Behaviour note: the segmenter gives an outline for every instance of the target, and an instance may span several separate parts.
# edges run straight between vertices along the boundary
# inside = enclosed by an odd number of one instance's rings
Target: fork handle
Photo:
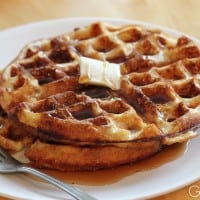
[[[44,173],[30,167],[22,166],[18,168],[17,172],[23,172],[31,174],[36,176],[48,182],[49,182],[60,189],[66,192],[77,200],[97,200],[97,199],[89,195],[83,191],[72,186],[56,179]]]

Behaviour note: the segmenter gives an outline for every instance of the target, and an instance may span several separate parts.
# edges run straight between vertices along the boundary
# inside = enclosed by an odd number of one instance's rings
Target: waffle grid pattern
[[[31,128],[33,137],[15,150],[20,149],[28,144],[33,143],[27,155],[34,163],[38,162],[40,167],[44,166],[63,170],[67,168],[63,163],[68,164],[69,169],[93,169],[118,165],[147,157],[160,150],[162,145],[167,145],[188,140],[197,135],[189,129],[198,126],[200,119],[200,81],[199,77],[200,69],[200,49],[195,43],[186,37],[173,38],[165,34],[160,30],[150,30],[138,25],[115,26],[102,23],[95,23],[83,28],[77,28],[72,32],[53,38],[36,41],[27,45],[13,61],[2,71],[0,82],[0,105],[9,118],[10,122],[22,126],[21,131]],[[79,84],[79,61],[80,55],[96,59],[120,64],[121,70],[121,90],[115,91],[104,87]],[[54,162],[55,157],[45,155],[48,150],[52,152],[55,147],[60,152],[66,151],[66,155],[74,156],[74,152],[79,152],[84,163],[77,164],[76,160],[69,161],[66,157],[64,162],[60,157],[59,163]],[[4,129],[0,134],[0,145],[5,147],[1,141],[6,139],[11,140],[5,133],[9,131]],[[105,152],[112,150],[114,156],[111,160],[112,155],[105,160]],[[138,152],[137,156],[130,156],[130,160],[124,154]],[[117,160],[117,153],[122,153],[124,160]],[[99,160],[95,162],[95,149],[99,154]],[[90,155],[86,162],[83,151]],[[45,158],[40,158],[37,154],[40,150]],[[153,151],[143,150],[150,146]],[[36,138],[41,141],[34,142]]]

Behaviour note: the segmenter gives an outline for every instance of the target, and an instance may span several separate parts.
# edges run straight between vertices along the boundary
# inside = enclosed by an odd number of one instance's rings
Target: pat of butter
[[[120,66],[119,64],[111,63],[104,61],[100,61],[98,60],[85,57],[80,57],[80,74],[79,83],[82,84],[95,85],[99,86],[103,86],[111,88],[113,90],[118,90],[120,89],[121,75],[120,70]]]

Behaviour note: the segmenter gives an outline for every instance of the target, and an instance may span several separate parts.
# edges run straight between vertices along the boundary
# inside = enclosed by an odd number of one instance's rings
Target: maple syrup
[[[159,167],[160,166],[165,164],[176,159],[182,155],[187,151],[187,143],[184,143],[180,144],[176,144],[169,147],[168,147],[159,153],[145,160],[141,161],[128,165],[126,165],[110,169],[101,170],[89,172],[86,171],[82,172],[63,172],[51,170],[41,170],[44,172],[54,177],[67,183],[72,183],[82,185],[91,185],[95,186],[106,185],[114,183],[124,178],[140,171],[144,171]]]

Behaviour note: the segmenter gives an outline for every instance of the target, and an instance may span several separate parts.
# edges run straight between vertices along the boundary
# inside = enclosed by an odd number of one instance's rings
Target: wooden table
[[[0,0],[0,30],[26,23],[48,19],[68,17],[82,17],[86,16],[107,17],[113,17],[140,20],[166,26],[200,38],[200,1],[196,0],[124,0],[101,0],[97,1],[93,0],[41,0]],[[188,191],[190,186],[186,186],[185,188],[179,190],[154,199],[155,200],[169,200],[173,199],[178,200],[196,200],[200,199],[200,196],[195,198],[190,197]],[[200,181],[192,184],[200,187]],[[0,196],[0,200],[6,199]]]

